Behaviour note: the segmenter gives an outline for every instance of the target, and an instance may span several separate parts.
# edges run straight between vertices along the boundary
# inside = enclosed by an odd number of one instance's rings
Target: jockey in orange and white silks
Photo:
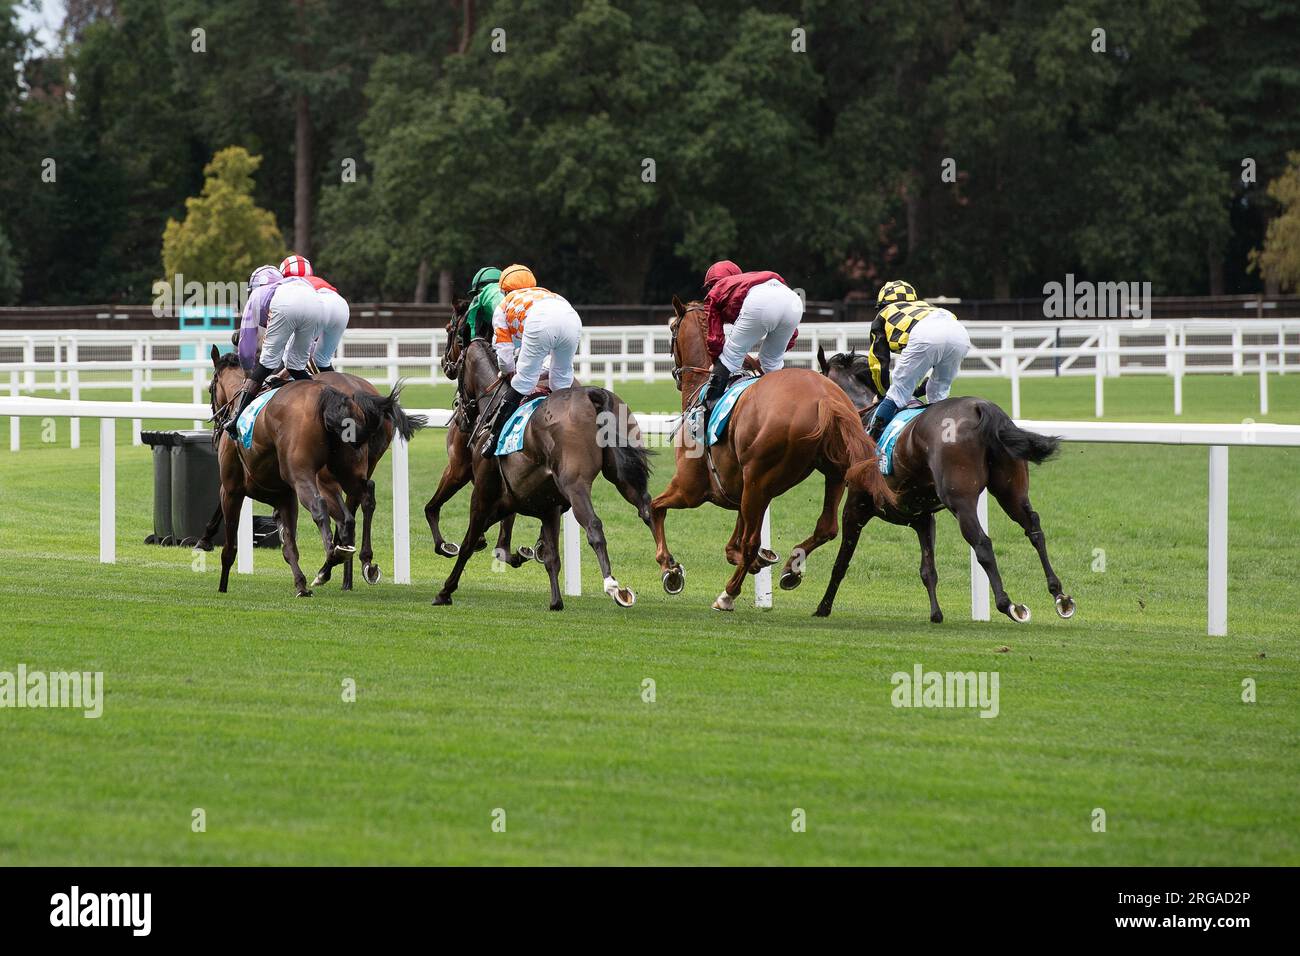
[[[516,263],[502,271],[498,284],[503,297],[493,312],[492,323],[494,333],[493,344],[502,372],[514,374],[503,396],[484,454],[492,454],[506,420],[536,388],[546,359],[550,358],[550,384],[553,391],[569,387],[573,380],[573,358],[580,344],[582,325],[578,314],[562,296],[540,287],[530,269]]]
[[[349,322],[349,306],[338,290],[323,278],[314,274],[313,266],[304,256],[290,255],[281,263],[279,271],[286,277],[301,277],[312,285],[323,308],[319,332],[309,349],[311,359],[319,373],[333,371],[332,363],[338,347]]]

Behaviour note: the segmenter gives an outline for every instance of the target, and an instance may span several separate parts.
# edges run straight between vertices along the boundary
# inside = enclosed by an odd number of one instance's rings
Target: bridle
[[[448,347],[441,361],[441,368],[449,380],[457,380],[463,367],[465,356],[468,346],[461,343],[461,334],[467,321],[469,303],[460,311],[454,312],[452,321],[448,327]],[[451,356],[453,345],[459,345],[457,357],[453,360]]]
[[[682,366],[678,351],[678,335],[680,326],[685,317],[692,312],[700,312],[704,311],[703,307],[697,304],[690,304],[681,315],[675,315],[669,324],[670,338],[670,351],[674,364],[672,375],[678,391],[682,390],[682,376],[687,373],[711,374],[711,369],[692,366]]]

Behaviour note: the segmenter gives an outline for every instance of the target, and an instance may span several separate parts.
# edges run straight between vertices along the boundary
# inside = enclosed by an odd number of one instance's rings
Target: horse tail
[[[382,397],[372,392],[354,392],[351,398],[360,414],[356,417],[353,432],[355,442],[368,441],[372,455],[377,460],[386,450],[390,442],[390,435],[383,427],[385,423],[391,424],[394,432],[408,442],[415,432],[427,426],[428,422],[425,416],[407,414],[400,404],[399,399],[403,384],[400,379],[387,396]]]
[[[1006,457],[1035,463],[1042,463],[1057,454],[1061,438],[1028,431],[1017,426],[1002,408],[992,402],[982,401],[976,404],[976,410],[979,417],[979,433],[985,445],[990,451],[1003,453]]]
[[[324,386],[321,390],[318,403],[321,419],[327,434],[345,442],[361,442],[368,433],[365,429],[365,413],[359,414],[351,396],[331,386]]]
[[[824,397],[818,404],[818,433],[823,438],[822,455],[844,474],[845,482],[871,496],[880,508],[896,505],[896,497],[878,468],[878,449],[866,432],[857,416],[845,410],[842,403]]]
[[[628,485],[644,496],[648,494],[648,483],[651,472],[650,454],[642,442],[639,427],[630,410],[616,395],[602,388],[590,387],[586,390],[589,399],[598,411],[598,437],[603,439],[604,449],[612,463],[613,469],[620,482]],[[608,440],[609,432],[607,423],[613,424],[616,430],[612,442]],[[605,422],[600,422],[600,416],[605,416]]]
[[[399,397],[405,383],[399,379],[387,396],[381,399],[377,396],[369,396],[375,404],[380,418],[391,423],[396,431],[404,440],[409,441],[416,432],[428,426],[429,422],[425,415],[409,414],[400,406]]]

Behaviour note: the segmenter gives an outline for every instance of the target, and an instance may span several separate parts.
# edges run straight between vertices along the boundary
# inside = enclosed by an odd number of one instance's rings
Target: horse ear
[[[823,347],[819,344],[817,355],[817,360],[823,376],[829,373],[829,363],[826,357]]]
[[[674,295],[672,301],[673,308],[676,314],[679,319],[685,315],[686,308],[677,295]]]
[[[214,368],[218,367],[218,363],[220,358],[220,352],[217,346],[213,345],[211,349],[211,358]]]

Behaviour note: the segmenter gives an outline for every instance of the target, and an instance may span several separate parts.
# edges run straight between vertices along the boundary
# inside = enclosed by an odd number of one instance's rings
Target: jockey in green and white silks
[[[501,272],[497,267],[486,266],[477,271],[473,279],[470,289],[470,302],[466,314],[466,326],[469,338],[487,338],[492,330],[492,318],[495,310],[504,297],[499,287]]]
[[[869,427],[870,436],[877,441],[898,410],[907,404],[927,372],[933,372],[925,389],[927,401],[933,403],[947,398],[971,342],[966,330],[951,312],[919,300],[913,287],[904,281],[894,280],[882,286],[877,299],[878,313],[871,327],[868,361],[876,392],[883,396],[877,405]],[[899,353],[891,373],[891,353]]]

